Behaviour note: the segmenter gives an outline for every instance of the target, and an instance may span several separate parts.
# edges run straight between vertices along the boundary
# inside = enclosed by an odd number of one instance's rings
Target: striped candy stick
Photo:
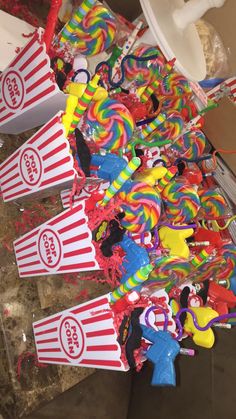
[[[144,139],[151,133],[160,125],[166,120],[166,114],[164,113],[160,113],[153,121],[148,124],[142,129],[140,135],[139,133],[139,138],[143,140]]]
[[[143,267],[142,267],[123,284],[122,284],[117,288],[110,294],[110,303],[114,303],[137,286],[141,285],[142,284],[148,279],[149,275],[153,269],[153,264],[149,264]]]
[[[155,185],[155,187],[158,191],[160,194],[167,185],[173,177],[174,177],[178,170],[176,166],[172,166],[167,172],[162,179],[161,178],[157,185]]]
[[[172,60],[168,62],[167,63],[164,68],[164,71],[162,71],[161,77],[155,80],[152,84],[148,85],[146,89],[143,92],[140,99],[141,99],[142,102],[145,103],[148,101],[151,96],[158,88],[162,79],[173,69],[175,61],[175,59]]]
[[[200,266],[205,262],[206,262],[209,257],[210,256],[212,255],[214,250],[214,246],[207,246],[206,248],[202,249],[200,253],[199,254],[194,256],[195,257],[191,260],[191,264],[195,267],[193,268],[197,268]]]
[[[141,101],[144,103],[146,103],[154,92],[156,90],[157,90],[160,84],[160,79],[156,79],[152,84],[147,86],[147,87],[144,91],[141,96]]]
[[[75,31],[77,27],[82,21],[83,19],[87,14],[94,6],[97,0],[84,0],[80,6],[78,8],[73,15],[71,19],[64,27],[59,35],[60,41],[62,44],[70,39],[72,35]]]
[[[136,157],[133,157],[127,165],[120,173],[117,178],[113,181],[106,191],[105,195],[103,199],[100,204],[101,206],[105,206],[111,199],[121,188],[127,180],[131,178],[132,175],[139,166],[140,166],[141,162],[140,158]]]
[[[100,79],[100,75],[96,74],[95,75],[89,83],[88,83],[86,88],[83,94],[78,100],[78,102],[74,113],[74,117],[71,126],[70,131],[70,135],[74,131],[78,124],[82,116],[88,107],[98,87],[98,83]]]

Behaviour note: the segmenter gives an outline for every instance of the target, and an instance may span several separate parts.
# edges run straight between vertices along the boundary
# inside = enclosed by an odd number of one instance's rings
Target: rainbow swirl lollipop
[[[157,191],[146,183],[138,182],[132,182],[132,186],[127,190],[121,192],[117,195],[123,202],[121,206],[125,213],[125,215],[121,222],[124,228],[134,233],[141,233],[145,231],[149,231],[154,228],[157,224],[160,216],[161,210],[161,200],[159,195]]]
[[[201,209],[200,216],[209,218],[214,219],[218,217],[223,215],[227,206],[226,202],[223,196],[220,195],[217,191],[213,190],[206,190],[202,189],[198,191],[198,192],[200,199]]]
[[[179,156],[183,156],[186,158],[191,159],[195,159],[199,157],[203,154],[206,144],[206,138],[202,131],[197,129],[193,130],[195,131],[190,131],[185,133],[184,135],[177,139],[173,145],[172,144],[172,149],[176,151],[177,152]]]
[[[227,244],[229,245],[224,245],[221,249],[221,253],[223,257],[226,262],[226,264],[222,266],[221,271],[220,269],[217,273],[217,278],[218,280],[223,279],[230,279],[236,276],[236,246],[233,244]]]
[[[158,94],[158,98],[162,97],[164,98],[168,96],[179,97],[187,94],[191,94],[192,91],[190,87],[189,82],[184,76],[180,74],[175,72],[172,72],[166,75],[166,76],[161,82],[158,89],[157,94]]]
[[[162,195],[166,216],[170,219],[175,222],[188,222],[195,218],[200,208],[200,200],[197,193],[194,188],[187,184],[179,183],[172,181],[163,189]]]
[[[172,97],[162,98],[162,100],[163,100],[161,105],[163,111],[166,110],[170,109],[179,111],[180,113],[182,110],[186,105],[186,99],[183,95],[183,97]]]
[[[160,76],[160,71],[166,62],[165,58],[159,49],[153,47],[147,46],[139,46],[133,51],[132,55],[143,58],[148,57],[153,55],[157,55],[157,58],[148,60],[139,61],[133,58],[129,58],[125,61],[124,70],[125,79],[130,82],[134,82],[135,86],[145,86],[151,84],[154,80]]]
[[[148,138],[152,141],[163,140],[170,140],[174,141],[181,133],[183,129],[184,123],[183,119],[181,115],[178,111],[172,110],[168,110],[164,113],[166,114],[166,119],[162,124],[158,126],[158,129]]]
[[[150,274],[148,279],[145,283],[145,287],[164,288],[169,284],[176,285],[181,285],[186,279],[190,272],[191,268],[190,264],[187,259],[181,258],[177,256],[167,256],[156,259],[155,266],[153,270]]]
[[[225,261],[223,257],[221,256],[215,256],[214,259],[206,260],[204,263],[197,267],[197,269],[192,271],[193,272],[189,275],[189,279],[191,279],[196,282],[202,282],[206,280],[215,279],[217,274],[217,272],[225,266]]]
[[[86,134],[94,140],[98,146],[108,150],[117,150],[121,147],[125,146],[132,136],[134,128],[134,120],[128,109],[121,102],[108,98],[92,103],[89,107],[85,118],[86,130]]]
[[[76,31],[73,35],[70,40],[74,45],[79,53],[86,55],[90,55],[90,56],[98,54],[104,51],[110,47],[114,40],[116,32],[116,26],[115,19],[108,9],[107,9],[101,5],[95,5],[87,14],[83,19],[81,23],[77,25]]]

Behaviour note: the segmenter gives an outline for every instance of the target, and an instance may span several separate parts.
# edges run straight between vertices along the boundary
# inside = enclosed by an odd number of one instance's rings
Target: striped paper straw
[[[77,10],[75,12],[71,19],[64,27],[61,32],[60,37],[60,43],[63,43],[67,41],[71,38],[71,36],[75,31],[78,26],[82,21],[83,19],[87,14],[93,7],[95,4],[97,0],[84,0]]]
[[[201,250],[201,251],[197,256],[196,254],[192,260],[191,259],[191,264],[196,268],[200,266],[212,255],[214,248],[213,246],[209,246]]]
[[[128,179],[130,179],[132,175],[139,166],[140,166],[141,162],[140,158],[136,157],[133,157],[127,165],[120,173],[117,178],[113,181],[106,191],[105,195],[103,199],[100,204],[101,206],[105,206],[117,192],[118,192]]]
[[[166,114],[164,113],[160,113],[152,122],[148,124],[142,129],[140,135],[139,133],[139,138],[143,140],[150,134],[160,125],[166,120]]]
[[[160,194],[167,185],[170,181],[175,175],[178,169],[174,166],[172,166],[167,172],[163,178],[161,179],[160,180],[156,186],[155,184],[155,187],[158,191]]]
[[[131,291],[135,287],[140,285],[148,279],[150,273],[153,269],[153,264],[149,264],[143,267],[142,267],[132,276],[123,284],[122,284],[111,293],[110,298],[110,303],[114,303],[121,298],[127,293]]]
[[[160,79],[156,79],[152,84],[147,86],[147,87],[144,91],[141,96],[141,101],[144,103],[146,103],[154,92],[158,87],[160,83]]]
[[[83,94],[79,99],[74,113],[74,117],[71,125],[70,132],[70,133],[74,133],[73,132],[77,126],[82,116],[88,107],[98,87],[98,83],[100,79],[100,75],[96,74],[95,75],[89,83],[88,83],[86,88]]]

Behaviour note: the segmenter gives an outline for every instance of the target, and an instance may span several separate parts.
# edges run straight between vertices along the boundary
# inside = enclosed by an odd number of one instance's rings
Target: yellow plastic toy
[[[71,82],[66,88],[65,91],[65,93],[69,93],[69,94],[77,97],[77,99],[81,97],[83,94],[88,84]],[[96,86],[96,91],[92,99],[93,101],[97,101],[106,99],[108,96],[108,92],[103,87],[99,86],[97,88]]]
[[[70,128],[74,117],[74,112],[78,102],[78,98],[76,96],[70,95],[69,95],[67,99],[66,105],[66,109],[64,114],[62,117],[62,122],[64,126],[65,130],[65,136],[67,137],[69,133]]]
[[[187,313],[187,317],[184,325],[184,329],[187,333],[191,333],[193,336],[193,340],[196,345],[206,348],[210,348],[214,345],[215,339],[214,333],[211,328],[205,331],[201,331],[197,329],[194,325],[193,320],[191,314]],[[218,313],[210,307],[191,307],[191,310],[195,313],[199,326],[203,327],[206,326],[209,321],[217,317],[218,317]]]
[[[188,259],[190,255],[190,251],[186,242],[185,239],[191,236],[194,232],[195,231],[191,228],[187,229],[183,229],[177,230],[164,226],[159,229],[159,235],[160,241],[163,247],[170,250],[170,255],[178,256],[184,258]]]
[[[167,172],[167,169],[164,167],[154,167],[156,168],[151,168],[145,169],[140,173],[136,173],[134,177],[135,180],[149,184],[151,186],[153,186],[158,182],[156,181],[164,177]]]

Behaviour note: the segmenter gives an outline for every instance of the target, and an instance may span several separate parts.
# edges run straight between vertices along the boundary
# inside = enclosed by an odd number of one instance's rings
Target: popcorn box
[[[1,54],[0,71],[2,71],[6,68],[16,55],[16,49],[24,46],[28,42],[28,38],[31,33],[35,31],[35,27],[18,18],[0,10],[0,28],[1,50]]]
[[[34,195],[47,196],[54,192],[68,187],[72,187],[76,172],[73,166],[73,158],[70,152],[69,144],[64,135],[64,128],[61,122],[61,113],[58,113],[45,125],[25,143],[20,147],[7,159],[0,165],[0,185],[4,202],[15,200],[20,200],[25,197]]]
[[[109,294],[103,296],[66,310],[41,320],[33,323],[33,328],[38,359],[39,362],[50,364],[54,364],[73,365],[106,369],[121,371],[126,371],[130,368],[125,365],[121,359],[121,349],[117,340],[118,338],[114,325],[114,315],[109,304]]]
[[[66,99],[66,95],[60,91],[54,79],[54,74],[50,67],[50,60],[46,52],[45,45],[43,42],[43,29],[37,29],[29,41],[14,58],[6,69],[2,73],[0,77],[0,133],[16,134],[41,125],[50,119],[60,110],[65,109]]]
[[[231,100],[233,104],[236,104],[236,77],[232,77],[228,79],[219,84],[215,87],[207,92],[207,94],[208,98],[215,101],[219,101],[220,98],[226,95]]]
[[[89,183],[84,187],[79,195],[74,194],[73,199],[73,205],[75,205],[81,201],[90,197],[94,191],[103,191],[109,187],[110,183],[102,180],[101,179],[91,178],[87,178],[88,181],[89,179]],[[68,190],[64,190],[60,193],[62,205],[64,209],[68,208],[70,207],[70,203],[71,189],[66,189]]]
[[[81,203],[72,208],[65,211],[18,239],[14,243],[14,249],[20,277],[30,277],[42,275],[100,270],[101,269],[96,259],[96,252],[92,240],[92,233],[88,226],[88,219],[85,213],[85,202],[81,200]]]

